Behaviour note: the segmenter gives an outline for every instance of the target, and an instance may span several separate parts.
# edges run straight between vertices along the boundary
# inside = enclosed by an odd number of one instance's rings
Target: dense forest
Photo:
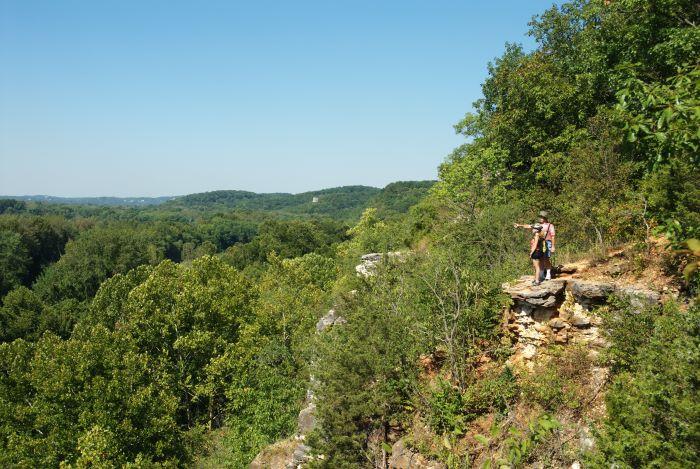
[[[308,441],[317,457],[310,466],[334,468],[376,467],[375,450],[384,451],[389,430],[410,427],[417,418],[439,445],[426,455],[452,468],[472,467],[474,449],[460,444],[471,422],[486,414],[495,416],[490,438],[503,442],[484,466],[525,467],[537,461],[549,467],[581,460],[585,467],[696,467],[700,462],[700,310],[695,301],[700,283],[696,269],[700,224],[700,4],[689,0],[576,0],[540,13],[529,25],[538,46],[530,52],[512,43],[489,65],[482,96],[454,129],[466,139],[440,166],[438,182],[401,182],[379,189],[357,186],[294,195],[220,191],[186,196],[147,206],[71,204],[2,199],[0,205],[0,464],[7,467],[246,467],[264,446],[292,435],[312,375],[319,425]],[[556,224],[560,259],[603,256],[612,247],[626,246],[635,263],[642,265],[653,255],[662,257],[665,274],[682,286],[678,299],[643,311],[615,300],[606,306],[611,346],[599,360],[611,370],[606,394],[607,414],[596,426],[594,449],[574,456],[547,443],[559,425],[553,415],[576,400],[576,357],[567,356],[530,378],[504,366],[498,374],[479,375],[476,364],[484,357],[504,365],[509,355],[499,325],[506,301],[500,284],[528,271],[526,244],[512,223],[531,219],[545,207]],[[357,277],[354,268],[364,253],[391,251],[409,252],[398,262],[384,262],[372,278]],[[316,334],[316,321],[331,307],[337,308],[348,323],[323,335]],[[530,403],[530,425],[519,429],[508,415],[515,402]],[[439,375],[428,382],[420,364],[422,356],[441,356]],[[668,246],[660,255],[651,249],[652,238],[663,239]]]

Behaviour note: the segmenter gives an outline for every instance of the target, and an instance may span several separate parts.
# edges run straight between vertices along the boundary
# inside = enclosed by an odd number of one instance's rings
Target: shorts
[[[533,251],[530,256],[531,259],[536,260],[542,259],[542,258],[546,256],[543,254],[541,250],[538,249],[538,250]]]

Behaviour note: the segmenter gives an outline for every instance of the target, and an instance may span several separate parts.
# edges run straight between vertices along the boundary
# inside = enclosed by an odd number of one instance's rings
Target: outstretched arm
[[[531,229],[532,227],[532,225],[528,224],[522,224],[514,223],[514,227],[519,228]]]

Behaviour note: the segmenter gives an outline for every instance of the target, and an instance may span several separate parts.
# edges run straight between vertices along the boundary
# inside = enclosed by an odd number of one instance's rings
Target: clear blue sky
[[[0,195],[46,194],[64,196],[138,196],[173,195],[220,189],[297,192],[349,184],[382,186],[392,181],[436,178],[437,166],[461,140],[451,128],[479,96],[487,62],[500,54],[506,41],[532,46],[526,22],[552,4],[552,0],[426,1],[218,1],[0,0]]]

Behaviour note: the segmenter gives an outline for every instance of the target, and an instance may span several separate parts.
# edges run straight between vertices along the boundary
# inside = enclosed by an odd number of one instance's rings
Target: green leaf
[[[484,446],[488,446],[490,441],[490,439],[485,436],[480,434],[476,434],[474,437],[478,442]]]

